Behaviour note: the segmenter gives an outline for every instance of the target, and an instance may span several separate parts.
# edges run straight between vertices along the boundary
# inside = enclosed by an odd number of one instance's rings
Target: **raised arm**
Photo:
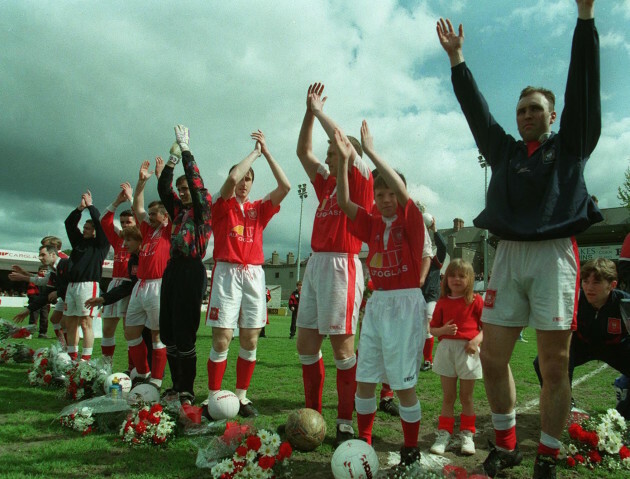
[[[92,220],[94,224],[95,234],[95,238],[98,244],[101,249],[109,249],[110,243],[101,224],[100,217],[100,213],[98,209],[93,205],[92,196],[90,190],[87,190],[84,194],[86,205],[89,212]]]
[[[220,192],[221,195],[224,200],[231,198],[234,193],[236,185],[241,181],[249,171],[253,163],[261,154],[260,144],[257,141],[254,150],[236,165],[229,174],[226,180],[222,186]]]
[[[141,165],[139,172],[139,177],[133,197],[133,206],[134,213],[138,222],[142,222],[146,218],[147,214],[144,208],[144,190],[146,183],[153,173],[153,171],[149,171],[150,162],[146,159]]]
[[[358,209],[358,205],[351,201],[349,191],[348,166],[350,159],[355,153],[354,149],[345,134],[338,128],[334,133],[333,141],[339,157],[339,162],[337,170],[337,201],[339,206],[350,220],[355,220]]]
[[[578,18],[583,20],[594,19],[594,0],[576,0],[577,5],[578,9]]]
[[[399,174],[380,157],[374,150],[373,138],[370,132],[366,121],[363,120],[361,128],[361,140],[364,151],[374,164],[390,189],[396,194],[399,205],[404,206],[408,203],[409,197],[406,187]]]
[[[437,23],[437,33],[440,43],[446,52],[449,58],[452,67],[464,62],[463,50],[462,50],[464,39],[463,24],[459,25],[457,34],[455,32],[453,26],[449,19],[445,20],[441,18]]]
[[[171,218],[175,218],[179,210],[183,205],[181,201],[172,188],[172,182],[174,174],[174,168],[181,159],[181,151],[177,145],[178,156],[172,153],[165,167],[162,158],[158,156],[155,160],[156,162],[156,175],[159,168],[160,174],[158,177],[158,194],[168,213]],[[173,152],[174,148],[172,145],[171,152]]]
[[[311,108],[311,95],[317,94],[320,97],[325,85],[318,83],[309,86],[306,102],[306,110],[298,140],[297,151],[297,155],[301,162],[304,169],[311,182],[314,181],[317,171],[321,163],[313,153],[312,136],[313,125],[315,117]]]
[[[101,218],[101,225],[110,243],[114,244],[119,237],[121,230],[114,225],[114,217],[117,207],[128,199],[125,191],[121,186],[121,190],[111,204],[106,208],[106,212]]]
[[[81,200],[78,207],[69,214],[65,221],[65,226],[68,237],[72,246],[75,247],[83,238],[82,234],[78,227],[79,222],[81,218],[82,212],[86,207],[85,200],[82,194]]]
[[[254,139],[260,147],[262,153],[266,159],[277,182],[277,186],[270,194],[270,198],[273,205],[276,206],[284,199],[289,192],[291,188],[289,181],[282,169],[272,156],[267,146],[265,137],[262,131],[258,130],[250,135]]]

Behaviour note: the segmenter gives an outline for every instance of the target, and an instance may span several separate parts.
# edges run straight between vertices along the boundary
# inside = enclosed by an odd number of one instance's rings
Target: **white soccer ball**
[[[145,403],[151,404],[158,403],[160,399],[160,395],[158,389],[154,386],[150,384],[140,384],[135,387],[129,392],[128,401],[133,403],[141,401]]]
[[[113,383],[114,378],[118,378],[118,383],[120,384],[123,393],[129,393],[132,387],[132,382],[130,377],[123,373],[116,373],[109,375],[106,379],[104,383],[104,390],[105,394],[109,394],[109,388]]]
[[[213,419],[217,420],[234,418],[238,414],[240,406],[240,402],[237,396],[232,391],[222,390],[214,394],[208,398],[208,412]]]
[[[423,213],[423,218],[425,226],[428,228],[432,225],[435,220],[433,216],[429,213]]]
[[[332,471],[335,479],[369,479],[376,478],[379,467],[379,463],[377,455],[373,448],[368,444],[361,440],[354,439],[343,442],[334,452],[331,462]]]

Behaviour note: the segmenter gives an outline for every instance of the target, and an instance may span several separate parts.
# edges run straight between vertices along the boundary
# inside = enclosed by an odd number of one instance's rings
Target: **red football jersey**
[[[116,232],[114,224],[114,213],[108,210],[107,210],[101,219],[101,225],[110,244],[114,251],[114,259],[112,277],[115,278],[129,278],[127,265],[130,254],[128,250],[124,245],[124,240]]]
[[[171,235],[171,223],[170,219],[166,225],[161,225],[158,229],[154,229],[147,221],[141,221],[140,228],[143,238],[139,253],[139,261],[137,275],[139,280],[146,280],[162,278],[167,263],[170,257]]]
[[[481,316],[483,308],[483,299],[479,294],[475,294],[471,304],[466,303],[465,297],[453,298],[448,297],[444,298],[440,298],[437,302],[430,325],[432,327],[440,327],[452,319],[454,324],[456,324],[458,329],[456,335],[446,335],[440,336],[439,340],[448,339],[460,339],[471,340],[479,334],[481,326]]]
[[[338,205],[336,192],[337,188],[336,177],[330,175],[326,168],[320,165],[313,184],[319,203],[315,216],[311,244],[312,252],[332,252],[358,254],[361,249],[362,242],[349,231],[349,220]],[[350,198],[354,203],[367,210],[371,210],[373,202],[373,180],[370,169],[357,155],[349,172],[349,188]]]
[[[395,219],[386,219],[379,215],[372,215],[363,208],[359,207],[355,220],[350,223],[350,230],[361,240],[367,243],[369,248],[367,261],[370,277],[376,290],[392,290],[414,288],[419,288],[420,273],[425,235],[425,229],[421,212],[410,198],[404,209],[399,205]]]
[[[218,194],[213,196],[212,211],[212,219],[215,238],[213,256],[214,260],[242,264],[260,265],[264,263],[263,242],[263,231],[272,217],[280,210],[280,204],[274,207],[268,195],[263,199],[252,202],[247,201],[241,205],[235,197],[225,200]]]

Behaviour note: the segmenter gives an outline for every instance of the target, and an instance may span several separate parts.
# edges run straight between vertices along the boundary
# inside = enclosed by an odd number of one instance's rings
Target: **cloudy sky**
[[[270,150],[287,174],[294,187],[265,233],[265,255],[277,250],[282,257],[297,250],[300,203],[297,185],[308,181],[295,154],[308,85],[319,80],[326,84],[326,112],[348,132],[358,137],[361,120],[367,118],[379,153],[406,174],[413,197],[421,200],[438,219],[438,227],[447,227],[459,216],[469,225],[483,206],[484,173],[477,163],[477,149],[451,89],[449,63],[436,38],[435,23],[441,15],[465,26],[464,54],[495,116],[507,131],[516,134],[514,106],[521,88],[529,84],[546,86],[557,93],[560,113],[576,11],[573,0],[505,2],[490,0],[420,0],[198,1],[167,2],[7,0],[0,5],[0,85],[0,144],[3,154],[0,182],[0,248],[33,251],[43,235],[54,234],[66,239],[62,221],[78,203],[83,190],[91,188],[96,206],[103,211],[116,195],[123,180],[135,184],[141,160],[167,155],[176,122],[190,127],[192,148],[209,191],[218,192],[230,166],[251,152],[250,132],[259,128],[266,134]],[[617,207],[616,189],[630,160],[630,33],[630,0],[596,1],[596,16],[601,42],[603,132],[586,170],[587,185],[603,207]],[[263,157],[254,164],[256,178],[251,197],[261,197],[276,186]],[[309,197],[304,201],[303,256],[308,254],[316,199],[309,183]],[[323,162],[327,145],[323,130],[315,125],[315,152]],[[147,186],[147,199],[157,198],[155,180]]]

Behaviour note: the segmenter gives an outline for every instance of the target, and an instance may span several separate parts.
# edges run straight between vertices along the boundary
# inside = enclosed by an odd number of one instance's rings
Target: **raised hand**
[[[121,189],[121,193],[123,194],[127,201],[132,202],[133,198],[133,190],[129,182],[125,182],[120,185]]]
[[[114,206],[117,206],[127,201],[127,197],[124,191],[124,190],[121,189],[121,190],[117,195],[116,199],[114,201]]]
[[[322,98],[322,94],[324,89],[324,85],[320,83],[316,83],[309,86],[307,100],[307,109],[314,113],[322,110],[327,97]]]
[[[189,129],[183,125],[178,125],[174,127],[175,132],[176,140],[182,152],[183,151],[189,151]]]
[[[160,177],[165,165],[164,160],[159,156],[158,155],[155,159],[155,174],[158,179]]]
[[[84,195],[82,195],[81,198],[79,205],[77,208],[80,211],[84,210],[87,206],[86,201],[85,203]]]
[[[153,175],[153,171],[149,171],[150,162],[146,159],[141,165],[139,172],[139,180],[142,181],[146,181]]]
[[[257,130],[251,134],[251,138],[257,142],[256,145],[257,150],[260,146],[260,152],[265,155],[269,153],[269,151],[266,144],[266,140],[264,135],[262,131],[261,130]]]
[[[361,141],[363,149],[366,153],[370,153],[374,151],[373,138],[370,131],[366,120],[363,120],[361,127]]]
[[[172,145],[169,152],[170,156],[174,156],[178,158],[176,159],[181,159],[182,154],[181,149],[176,140]]]
[[[86,191],[82,196],[83,201],[85,202],[85,206],[87,207],[92,206],[93,202],[92,201],[92,196],[90,190],[86,190]]]
[[[451,61],[451,65],[463,62],[463,55],[462,50],[464,39],[463,25],[461,23],[458,28],[458,33],[456,33],[452,24],[449,19],[444,20],[441,17],[436,28],[439,41],[449,57]]]
[[[337,128],[336,127],[334,137],[334,143],[338,151],[341,158],[339,159],[350,159],[352,156],[354,150],[350,142],[346,136],[341,129]]]

